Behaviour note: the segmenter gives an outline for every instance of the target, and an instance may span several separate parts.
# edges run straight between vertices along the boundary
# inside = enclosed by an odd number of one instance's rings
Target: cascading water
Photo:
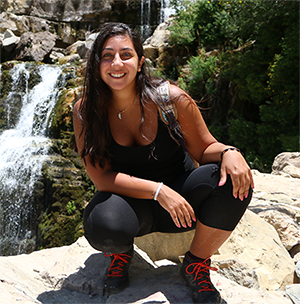
[[[5,100],[6,125],[8,129],[0,133],[0,255],[10,255],[23,253],[30,243],[34,243],[35,233],[33,229],[36,219],[35,215],[37,207],[32,204],[32,195],[41,172],[43,161],[47,154],[49,145],[49,140],[46,136],[46,132],[49,122],[51,113],[55,105],[58,91],[57,83],[62,71],[59,66],[42,65],[38,66],[25,63],[14,65],[14,67],[11,71],[12,83],[10,92]],[[40,77],[40,82],[33,86],[30,82],[30,74],[33,67],[35,74],[37,70]],[[21,110],[18,114],[13,114],[16,108],[16,102]],[[18,116],[17,123],[12,122],[12,116]]]
[[[150,23],[151,5],[151,0],[141,0],[141,36],[144,38],[146,38],[150,36]]]
[[[174,9],[170,7],[170,1],[168,0],[161,0],[161,10],[160,23],[162,23],[166,21],[171,15],[175,13],[175,11]]]
[[[145,39],[149,37],[151,33],[151,26],[150,22],[151,12],[151,0],[141,0],[141,37]],[[166,21],[170,16],[172,14],[176,11],[170,7],[170,1],[168,0],[160,0],[161,4],[160,14],[159,23],[162,23]]]

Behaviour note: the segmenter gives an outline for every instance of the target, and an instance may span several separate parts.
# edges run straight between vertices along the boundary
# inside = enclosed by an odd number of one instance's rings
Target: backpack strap
[[[184,143],[183,139],[181,135],[181,130],[180,125],[178,121],[178,113],[175,104],[170,102],[170,82],[166,81],[157,88],[158,92],[158,97],[160,101],[160,107],[158,107],[159,112],[162,120],[165,124],[167,124],[174,133],[175,136],[179,141],[185,151],[187,150]]]

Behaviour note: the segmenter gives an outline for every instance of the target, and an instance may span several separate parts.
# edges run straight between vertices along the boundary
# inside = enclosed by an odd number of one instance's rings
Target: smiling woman
[[[100,74],[103,80],[115,94],[120,94],[128,96],[130,93],[134,92],[133,87],[136,87],[135,81],[137,72],[140,71],[142,65],[145,59],[143,56],[139,59],[132,42],[129,36],[115,36],[108,39],[105,43],[101,53]],[[123,104],[115,105],[118,108],[123,109],[127,107],[127,103],[131,100],[127,98],[119,101]],[[120,99],[115,99],[115,104]]]
[[[145,66],[142,43],[138,35],[125,24],[117,23],[108,23],[103,26],[93,45],[88,62],[83,97],[74,106],[74,128],[77,147],[88,174],[98,191],[86,208],[84,215],[85,236],[93,247],[104,252],[105,256],[110,257],[111,263],[105,274],[103,291],[109,294],[120,292],[129,285],[129,267],[133,254],[133,243],[134,237],[156,232],[180,232],[195,229],[195,236],[190,249],[186,254],[180,274],[193,291],[193,300],[197,303],[222,303],[221,296],[209,279],[210,258],[229,236],[244,213],[251,199],[253,180],[250,169],[238,149],[218,142],[209,131],[196,104],[189,95],[176,86],[161,79],[150,77]],[[159,112],[164,110],[166,105],[172,105],[178,113],[177,123],[180,129],[180,134],[174,133],[170,126],[161,119]],[[189,154],[201,165],[195,169]],[[168,88],[168,93],[162,97],[161,90],[162,86]],[[180,146],[177,135],[184,144]],[[171,116],[165,113],[168,121]]]

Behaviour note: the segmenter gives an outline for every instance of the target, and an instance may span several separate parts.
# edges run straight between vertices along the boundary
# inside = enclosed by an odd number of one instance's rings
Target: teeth
[[[112,76],[118,78],[122,77],[122,75],[123,77],[125,73],[119,74],[115,74],[111,73]]]

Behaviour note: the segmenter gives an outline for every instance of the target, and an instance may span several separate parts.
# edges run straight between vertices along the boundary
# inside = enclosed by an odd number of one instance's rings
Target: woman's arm
[[[192,99],[192,98],[179,88],[171,84],[171,95],[176,98],[177,97],[176,107],[178,111],[178,119],[187,149],[193,158],[201,164],[221,161],[221,152],[230,147],[231,147],[218,142],[209,131],[205,123],[197,104]],[[221,176],[219,186],[225,185],[227,174],[230,174],[233,185],[233,196],[242,199],[248,196],[250,186],[254,187],[253,178],[249,167],[241,153],[234,149],[235,150],[227,150],[223,155],[221,167]]]

